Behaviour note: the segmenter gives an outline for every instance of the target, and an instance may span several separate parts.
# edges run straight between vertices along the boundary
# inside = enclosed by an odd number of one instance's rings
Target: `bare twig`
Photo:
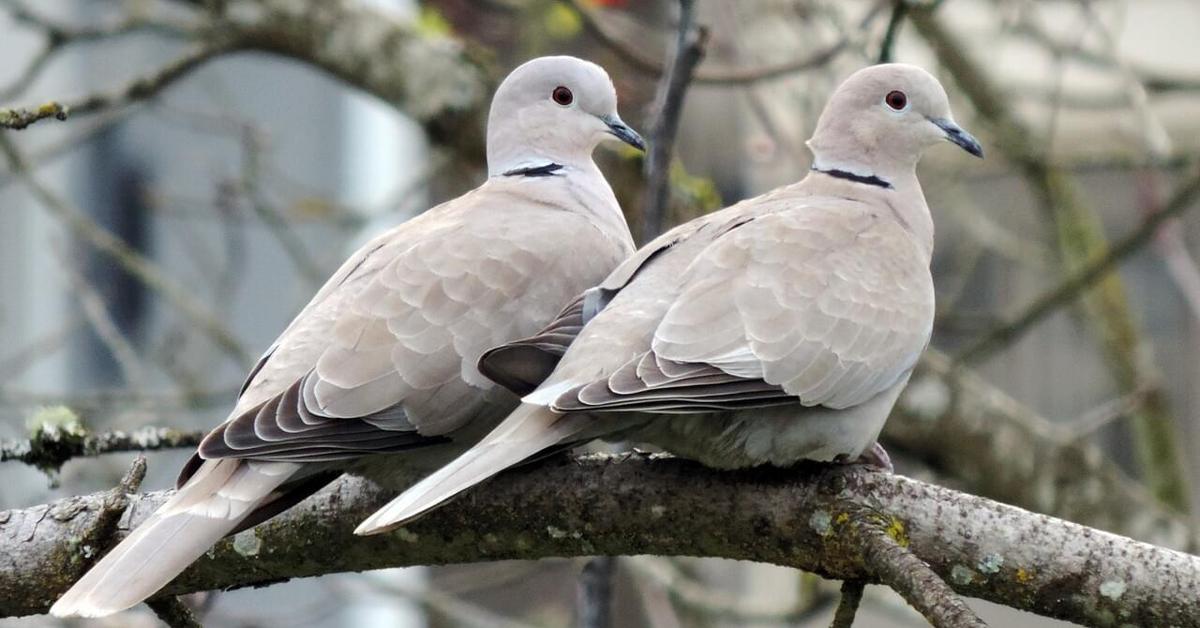
[[[1075,419],[1063,425],[1055,425],[1063,442],[1072,442],[1088,438],[1104,427],[1123,417],[1130,415],[1144,402],[1147,395],[1151,392],[1148,386],[1142,388],[1108,401],[1092,409]]]
[[[992,330],[971,344],[957,356],[957,362],[970,363],[982,361],[1004,347],[1011,345],[1047,316],[1073,301],[1127,258],[1138,251],[1153,239],[1158,229],[1163,223],[1193,207],[1200,194],[1200,172],[1178,187],[1173,195],[1161,210],[1148,216],[1139,227],[1109,247],[1105,254],[1085,264],[1057,285],[1045,292],[1024,309],[1022,313],[1007,323]]]
[[[1159,71],[1137,66],[1117,58],[1112,54],[1066,43],[1053,36],[1043,27],[1027,19],[1021,19],[1012,24],[1013,32],[1027,38],[1052,53],[1064,56],[1091,66],[1104,69],[1124,69],[1148,91],[1154,93],[1160,93],[1200,91],[1200,77],[1172,75]],[[1113,92],[1114,99],[1123,99],[1126,105],[1132,95],[1127,92]],[[1087,8],[1088,4],[1079,6]]]
[[[252,209],[273,235],[290,259],[303,279],[315,288],[320,286],[326,275],[283,215],[267,201],[261,188],[262,168],[262,152],[261,141],[251,128],[245,128],[242,134],[243,161],[239,189],[246,197]]]
[[[115,537],[119,520],[128,508],[131,496],[137,493],[145,476],[147,468],[145,456],[138,455],[116,488],[108,491],[108,498],[102,506],[97,516],[95,525],[80,542],[89,564],[99,557],[105,549],[115,544]],[[200,628],[200,623],[196,621],[190,610],[174,596],[165,596],[147,602],[151,609],[171,628]]]
[[[0,462],[18,461],[46,470],[56,470],[69,460],[76,457],[95,456],[108,453],[196,447],[205,435],[204,431],[189,431],[159,427],[145,427],[129,432],[115,431],[93,434],[76,425],[70,429],[37,429],[30,440],[0,442]]]
[[[862,599],[866,584],[863,580],[849,580],[842,582],[840,599],[829,628],[852,628],[857,611]]]
[[[187,52],[148,75],[141,77],[114,91],[106,94],[101,93],[90,95],[70,105],[71,114],[78,116],[117,108],[156,96],[169,86],[206,62],[235,49],[235,42],[228,38],[214,37],[209,40]]]
[[[893,6],[877,58],[877,63],[892,63],[895,44],[908,9],[909,0],[893,0]]]
[[[174,306],[219,347],[241,364],[252,363],[253,357],[234,336],[231,331],[188,291],[167,276],[158,266],[42,184],[30,174],[27,163],[12,142],[0,134],[0,152],[6,156],[12,169],[41,204],[75,233],[97,250],[108,256],[132,276],[157,293]]]
[[[0,108],[0,129],[21,130],[43,119],[52,118],[62,121],[67,119],[71,108],[56,101],[51,101],[34,108]]]
[[[657,112],[650,126],[650,144],[645,166],[647,182],[646,186],[641,237],[643,241],[650,241],[662,231],[665,211],[669,200],[671,160],[685,94],[694,69],[703,57],[708,35],[704,27],[696,27],[694,23],[694,0],[679,0],[680,12],[679,29],[670,69],[660,82],[657,100]]]
[[[795,625],[802,624],[828,609],[837,599],[831,592],[815,588],[813,593],[786,605],[767,607],[754,603],[742,596],[711,587],[686,573],[678,567],[675,560],[651,556],[638,556],[622,562],[633,575],[665,590],[670,602],[713,621],[726,621],[734,625],[769,624],[782,624]]]
[[[140,391],[144,389],[147,378],[147,372],[133,344],[112,317],[104,298],[96,288],[79,270],[79,260],[59,246],[53,246],[56,256],[60,261],[64,272],[94,334],[107,349],[119,368],[126,385],[132,389]]]
[[[696,72],[691,80],[699,84],[734,87],[786,77],[798,73],[823,67],[849,47],[849,40],[844,38],[808,57],[778,64],[751,68],[716,68]],[[660,77],[669,72],[669,68],[626,43],[599,20],[590,9],[586,8],[579,0],[560,0],[579,15],[584,29],[612,51],[633,69],[651,77]]]
[[[139,78],[113,92],[92,94],[76,102],[68,103],[50,102],[34,109],[0,109],[0,128],[23,129],[37,121],[53,117],[59,120],[66,120],[69,115],[80,116],[115,109],[155,96],[173,83],[204,63],[233,49],[233,41],[216,39],[188,52],[149,75]]]
[[[170,628],[203,628],[203,624],[197,619],[191,609],[183,603],[179,597],[173,596],[164,596],[147,601],[148,605],[158,618]]]
[[[112,111],[92,117],[76,125],[82,128],[77,132],[63,133],[65,137],[31,150],[26,155],[31,171],[47,166],[81,148],[88,146],[93,139],[124,119],[126,111]],[[20,179],[5,168],[0,174],[0,190]]]
[[[55,23],[33,12],[27,7],[14,0],[3,0],[2,4],[13,20],[42,32],[45,37],[45,43],[36,55],[26,64],[17,78],[8,85],[0,89],[0,102],[11,100],[25,92],[57,54],[69,46],[82,43],[114,39],[131,34],[147,32],[174,37],[181,37],[195,34],[190,26],[163,21],[146,19],[142,16],[130,15],[113,24],[97,26],[73,27]]]
[[[612,598],[613,580],[615,576],[617,559],[609,556],[591,558],[583,567],[579,576],[577,586],[577,618],[576,627],[581,628],[609,628],[612,624]]]
[[[54,355],[57,351],[61,350],[70,338],[86,324],[82,316],[77,313],[70,313],[62,323],[39,337],[31,339],[24,345],[0,359],[0,381],[16,380],[15,376],[31,368],[41,360]]]
[[[117,486],[105,493],[93,525],[81,540],[81,545],[91,550],[84,549],[85,559],[95,560],[102,551],[113,544],[113,537],[117,530],[118,523],[128,506],[131,497],[137,493],[145,476],[147,468],[145,458],[139,455],[133,462]]]
[[[347,593],[358,593],[362,591],[382,592],[393,597],[399,597],[417,604],[436,618],[443,618],[455,626],[463,628],[538,628],[538,626],[498,614],[484,607],[472,603],[455,594],[420,583],[413,584],[399,579],[390,579],[374,578],[364,573],[364,577],[351,580],[340,580],[329,583],[335,587],[346,589]],[[357,595],[355,599],[361,599],[361,595]]]

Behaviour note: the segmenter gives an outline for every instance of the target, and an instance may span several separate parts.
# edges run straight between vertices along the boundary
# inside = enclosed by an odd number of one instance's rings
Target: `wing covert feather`
[[[910,370],[928,342],[933,320],[933,288],[925,256],[901,224],[874,214],[863,203],[825,201],[759,216],[726,230],[698,253],[682,277],[682,288],[656,327],[648,351],[601,379],[575,387],[557,398],[552,406],[560,410],[633,410],[684,411],[800,402],[838,409],[858,405],[890,387]]]

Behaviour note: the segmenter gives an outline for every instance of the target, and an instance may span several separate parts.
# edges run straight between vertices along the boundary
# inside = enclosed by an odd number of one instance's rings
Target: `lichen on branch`
[[[1200,627],[1200,559],[911,479],[855,467],[717,472],[683,460],[641,455],[555,459],[506,473],[434,513],[391,534],[360,539],[351,533],[355,526],[390,497],[363,480],[347,477],[274,520],[220,544],[167,587],[166,594],[257,585],[299,577],[402,566],[570,556],[643,554],[720,557],[767,562],[807,570],[830,578],[880,581],[857,538],[865,510],[875,522],[888,521],[884,533],[960,593],[1090,626],[1109,626],[1116,617],[1129,624]],[[86,566],[77,543],[93,526],[106,492],[0,514],[0,554],[11,558],[0,563],[0,616],[42,613]],[[145,519],[167,496],[166,492],[131,497],[122,531]]]

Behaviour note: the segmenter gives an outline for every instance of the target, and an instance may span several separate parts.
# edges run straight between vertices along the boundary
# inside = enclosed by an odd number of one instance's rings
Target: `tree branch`
[[[28,441],[0,441],[0,462],[19,461],[46,471],[58,470],[66,461],[76,457],[91,456],[118,452],[145,451],[174,448],[196,447],[207,432],[201,431],[185,431],[172,428],[146,427],[129,432],[115,431],[93,434],[76,423],[68,426],[39,426]]]
[[[359,479],[346,478],[272,521],[218,545],[167,588],[165,594],[266,584],[296,577],[408,565],[559,556],[656,554],[713,556],[773,563],[808,570],[830,578],[879,580],[855,535],[851,512],[866,509],[888,525],[895,539],[960,593],[1091,626],[1106,626],[1110,617],[1135,625],[1200,626],[1200,559],[917,481],[855,467],[717,472],[682,460],[636,455],[549,461],[507,473],[419,521],[390,534],[365,539],[351,535],[352,527],[390,498]],[[93,526],[103,493],[0,514],[0,584],[0,616],[41,613],[86,567],[77,539]],[[168,496],[165,492],[131,498],[127,525],[140,523]]]
[[[1095,445],[1077,439],[1063,440],[1056,425],[967,369],[957,366],[944,354],[931,348],[922,358],[919,369],[884,428],[884,441],[888,447],[911,455],[959,481],[973,493],[1163,546],[1190,551],[1200,550],[1200,538],[1189,519],[1169,510],[1126,474]]]
[[[160,619],[170,628],[203,628],[202,624],[198,621],[191,609],[186,606],[178,597],[167,596],[148,601],[148,605]]]
[[[455,153],[477,162],[484,153],[483,123],[493,79],[459,41],[452,38],[421,33],[414,24],[398,22],[388,14],[360,3],[345,0],[299,3],[288,0],[241,0],[235,3],[253,6],[257,11],[229,11],[229,22],[222,25],[240,50],[255,50],[297,59],[388,102],[421,124],[433,142],[451,148]]]
[[[1001,349],[1012,344],[1038,323],[1060,308],[1073,302],[1085,291],[1116,268],[1119,264],[1151,242],[1161,226],[1196,205],[1195,201],[1200,197],[1200,171],[1177,188],[1173,196],[1163,205],[1162,209],[1150,215],[1133,231],[1112,245],[1101,256],[1096,256],[1058,284],[1035,299],[1017,316],[1007,323],[999,326],[982,336],[957,356],[956,360],[966,363],[980,362]]]
[[[612,624],[612,591],[616,568],[616,556],[599,556],[587,561],[578,577],[576,601],[576,628],[609,628]]]
[[[986,628],[986,626],[944,580],[940,579],[931,567],[907,549],[908,542],[903,524],[894,519],[888,527],[864,526],[857,536],[863,546],[863,556],[868,571],[890,586],[929,621],[934,628]],[[838,610],[848,612],[855,588],[853,584],[848,590],[843,586],[843,598]]]
[[[764,81],[787,77],[793,74],[824,67],[841,53],[850,47],[850,40],[844,37],[833,44],[814,53],[810,56],[792,61],[760,67],[740,68],[714,68],[695,73],[693,80],[699,84],[727,87],[738,87]],[[585,30],[629,65],[631,69],[652,77],[659,77],[668,71],[659,61],[644,54],[623,41],[597,18],[592,10],[588,9],[578,0],[560,0],[578,15]]]
[[[0,128],[18,130],[26,128],[37,121],[52,118],[63,121],[73,114],[77,116],[120,108],[135,102],[147,99],[160,93],[173,83],[208,61],[234,49],[233,42],[220,37],[196,48],[148,75],[135,80],[113,92],[92,94],[77,101],[65,104],[54,101],[42,105],[34,109],[0,109]]]
[[[657,112],[650,124],[649,133],[650,137],[647,157],[645,162],[646,184],[643,218],[640,236],[642,241],[649,241],[661,233],[667,205],[669,201],[671,161],[685,95],[695,67],[703,58],[708,36],[706,28],[702,26],[697,27],[694,22],[694,0],[679,0],[680,12],[680,24],[670,69],[660,82],[657,98]]]
[[[1046,161],[1029,130],[1010,109],[1007,101],[980,64],[973,59],[960,39],[945,27],[933,6],[912,7],[909,16],[917,32],[924,38],[980,114],[993,129],[998,148],[1018,166],[1055,231],[1064,272],[1068,277],[1082,270],[1090,261],[1105,256],[1109,248],[1100,217],[1083,199],[1082,190],[1068,172]],[[1119,391],[1124,393],[1150,386],[1144,403],[1130,418],[1134,449],[1144,480],[1159,500],[1181,512],[1188,512],[1189,488],[1177,443],[1176,418],[1172,415],[1165,392],[1158,383],[1161,377],[1151,360],[1146,359],[1149,346],[1137,325],[1120,275],[1101,272],[1092,290],[1082,292],[1081,302]]]
[[[208,60],[239,51],[261,51],[296,59],[387,101],[422,124],[433,140],[477,161],[483,153],[483,123],[491,81],[479,62],[466,53],[463,45],[451,38],[420,33],[413,24],[398,22],[388,14],[349,0],[301,3],[284,0],[234,0],[223,14],[206,16],[210,23],[195,30],[196,47],[171,63],[112,92],[94,95],[63,105],[76,115],[105,111],[152,97]]]
[[[852,628],[854,620],[865,590],[865,582],[861,580],[848,580],[843,582],[839,602],[836,608],[830,628]]]
[[[97,223],[84,212],[73,206],[34,177],[24,157],[6,136],[0,134],[0,153],[8,162],[15,175],[24,183],[35,199],[69,229],[96,250],[108,256],[113,262],[176,308],[228,355],[243,365],[252,363],[254,358],[227,327],[202,303],[190,292],[168,276],[157,264]]]
[[[622,563],[635,575],[655,587],[663,589],[674,607],[703,617],[710,621],[745,626],[757,624],[782,625],[803,625],[825,611],[837,601],[836,595],[820,587],[813,587],[795,600],[767,607],[734,592],[721,590],[688,575],[677,566],[678,560],[643,555]]]
[[[43,119],[53,118],[61,121],[67,119],[69,114],[69,107],[55,101],[51,101],[34,108],[0,108],[0,129],[21,130]]]

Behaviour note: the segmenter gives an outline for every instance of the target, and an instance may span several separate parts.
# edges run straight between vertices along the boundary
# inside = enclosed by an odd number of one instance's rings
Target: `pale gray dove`
[[[634,250],[627,225],[611,189],[590,156],[597,143],[613,137],[642,149],[642,139],[618,118],[614,85],[601,67],[572,57],[545,57],[521,65],[498,87],[488,118],[487,155],[489,178],[483,185],[375,238],[347,260],[269,349],[251,373],[229,418],[209,434],[181,473],[178,492],[143,524],[92,568],[51,608],[54,615],[102,616],[132,606],[157,591],[221,538],[287,509],[349,468],[382,474],[394,465],[428,464],[427,471],[451,459],[484,434],[518,404],[518,398],[481,375],[475,363],[488,348],[532,334],[552,320],[576,294],[601,280]]]
[[[803,180],[681,225],[645,246],[597,287],[586,292],[540,335],[494,349],[482,358],[482,371],[512,389],[527,393],[521,406],[471,450],[417,484],[366,520],[356,532],[368,535],[394,528],[479,482],[538,453],[609,435],[650,444],[717,468],[734,468],[765,464],[784,466],[803,460],[854,460],[871,448],[930,336],[934,317],[934,290],[929,268],[934,226],[914,169],[924,150],[945,139],[980,157],[981,145],[953,121],[945,91],[934,77],[917,67],[892,64],[866,68],[854,74],[833,93],[808,144],[814,155],[812,170]]]

